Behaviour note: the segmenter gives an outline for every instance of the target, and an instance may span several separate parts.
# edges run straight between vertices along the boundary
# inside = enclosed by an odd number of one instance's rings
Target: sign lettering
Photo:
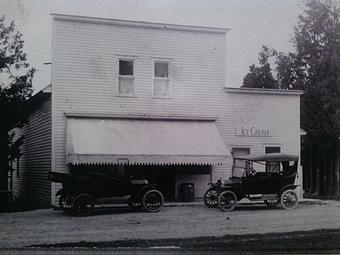
[[[271,132],[270,129],[263,128],[259,128],[254,126],[249,127],[243,126],[239,126],[241,127],[236,127],[235,131],[235,135],[238,136],[242,136],[259,137],[269,137],[271,136]]]

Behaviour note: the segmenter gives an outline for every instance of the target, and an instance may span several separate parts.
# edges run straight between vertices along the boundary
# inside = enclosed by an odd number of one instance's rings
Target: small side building
[[[51,119],[51,84],[36,94],[27,102],[30,109],[30,114],[27,122],[23,128],[14,130],[16,138],[24,137],[21,149],[22,155],[14,161],[12,163],[12,168],[15,170],[11,172],[11,176],[9,180],[9,186],[13,193],[14,202],[27,207],[34,208],[51,207],[51,183],[47,179],[49,170],[51,172],[51,132],[52,128]]]

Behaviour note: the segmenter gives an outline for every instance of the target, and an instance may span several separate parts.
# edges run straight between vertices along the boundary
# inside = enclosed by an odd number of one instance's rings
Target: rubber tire
[[[218,197],[218,205],[221,210],[225,212],[228,212],[233,211],[237,204],[237,198],[236,194],[233,191],[229,190],[225,190],[227,191],[223,191]],[[226,195],[231,195],[233,200],[234,200],[234,204],[229,208],[225,208],[222,203],[223,203],[223,197]]]
[[[297,193],[293,190],[291,189],[287,189],[289,190],[285,190],[281,195],[280,201],[281,201],[282,208],[287,210],[294,209],[297,207],[298,203],[299,202]]]
[[[58,200],[59,204],[60,209],[61,209],[66,212],[66,211],[70,211],[72,208],[72,196],[69,194],[62,194],[61,196],[60,194],[59,201]]]
[[[73,200],[72,210],[72,214],[79,217],[84,217],[92,215],[94,211],[94,199],[91,195],[84,193],[80,194],[78,194]]]
[[[163,207],[164,201],[164,197],[162,193],[158,190],[152,189],[153,190],[148,190],[143,196],[142,201],[142,205],[145,211],[150,212],[157,212]],[[160,203],[159,204],[158,206],[154,208],[150,208],[150,206],[148,204],[147,200],[152,193],[154,193],[154,195],[159,196],[160,200],[160,201],[156,203]]]
[[[217,207],[218,203],[218,194],[216,189],[214,188],[210,188],[205,192],[204,196],[203,201],[204,199],[204,203],[208,208],[212,208]],[[216,199],[210,199],[211,195]],[[213,195],[210,193],[214,193]],[[212,202],[207,202],[210,201]]]

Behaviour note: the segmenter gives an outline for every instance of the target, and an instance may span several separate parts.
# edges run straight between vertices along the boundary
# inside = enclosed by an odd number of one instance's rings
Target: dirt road
[[[264,205],[250,206],[242,206],[232,212],[224,213],[217,209],[210,209],[204,206],[191,206],[165,207],[158,213],[133,212],[126,208],[112,208],[98,211],[94,216],[83,218],[72,217],[64,214],[60,211],[51,209],[12,213],[0,214],[0,247],[23,247],[33,245],[63,243],[111,241],[121,240],[142,239],[188,238],[195,237],[214,236],[218,237],[226,235],[252,234],[278,232],[302,231],[318,229],[340,229],[340,201],[330,201],[325,204],[301,204],[296,210],[268,209]]]

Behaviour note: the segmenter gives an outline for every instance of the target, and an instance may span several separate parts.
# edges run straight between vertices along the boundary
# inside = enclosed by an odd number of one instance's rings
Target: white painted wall
[[[194,184],[195,198],[201,198],[205,195],[204,194],[209,187],[207,184],[210,182],[210,175],[204,174],[206,175],[177,175],[176,178],[176,191],[179,192],[181,184],[184,183],[192,183]],[[177,193],[178,195],[180,194],[178,193]]]
[[[256,92],[251,92],[245,93],[238,90],[228,90],[225,94],[225,105],[223,117],[218,120],[218,126],[225,143],[229,148],[236,147],[249,147],[252,154],[265,154],[265,146],[280,146],[283,153],[300,155],[300,97],[295,94],[267,94],[260,91]],[[269,129],[270,136],[257,137],[249,136],[238,136],[239,132],[236,130],[242,126],[247,127],[255,127],[259,129]],[[223,169],[216,168],[213,177],[215,181],[220,178],[228,178],[231,174],[231,166],[232,162],[230,160],[230,165],[227,172]],[[302,175],[300,172],[299,179],[302,185]]]
[[[129,25],[114,25],[107,21],[103,22],[86,19],[79,21],[75,17],[71,20],[60,18],[53,20],[52,57],[52,81],[53,85],[52,100],[52,167],[55,171],[68,172],[65,162],[66,118],[65,113],[116,114],[141,114],[171,116],[175,115],[217,117],[217,126],[226,146],[251,146],[251,153],[263,153],[266,144],[280,144],[284,152],[298,154],[300,150],[299,123],[299,95],[225,92],[225,54],[226,34],[222,32],[205,31],[185,29],[172,29],[168,27],[148,27]],[[135,97],[119,97],[117,91],[118,60],[120,56],[135,58],[136,92]],[[153,59],[165,59],[170,61],[170,68],[172,88],[172,97],[168,99],[157,99],[153,97]],[[235,137],[235,127],[244,124],[266,127],[272,130],[272,137]],[[229,177],[231,172],[231,161],[226,165],[213,167],[212,176],[213,180]],[[56,188],[52,186],[52,197]]]
[[[16,200],[20,203],[24,202],[31,206],[36,208],[43,207],[49,207],[51,202],[51,184],[47,177],[48,177],[48,172],[51,171],[51,99],[49,95],[44,95],[45,99],[40,99],[39,106],[29,115],[27,123],[20,129],[15,129],[16,136],[19,137],[24,136],[24,142],[21,148],[22,155],[19,160],[19,170],[15,161],[13,164],[15,170],[13,173],[13,194]],[[34,100],[37,98],[31,98]]]

